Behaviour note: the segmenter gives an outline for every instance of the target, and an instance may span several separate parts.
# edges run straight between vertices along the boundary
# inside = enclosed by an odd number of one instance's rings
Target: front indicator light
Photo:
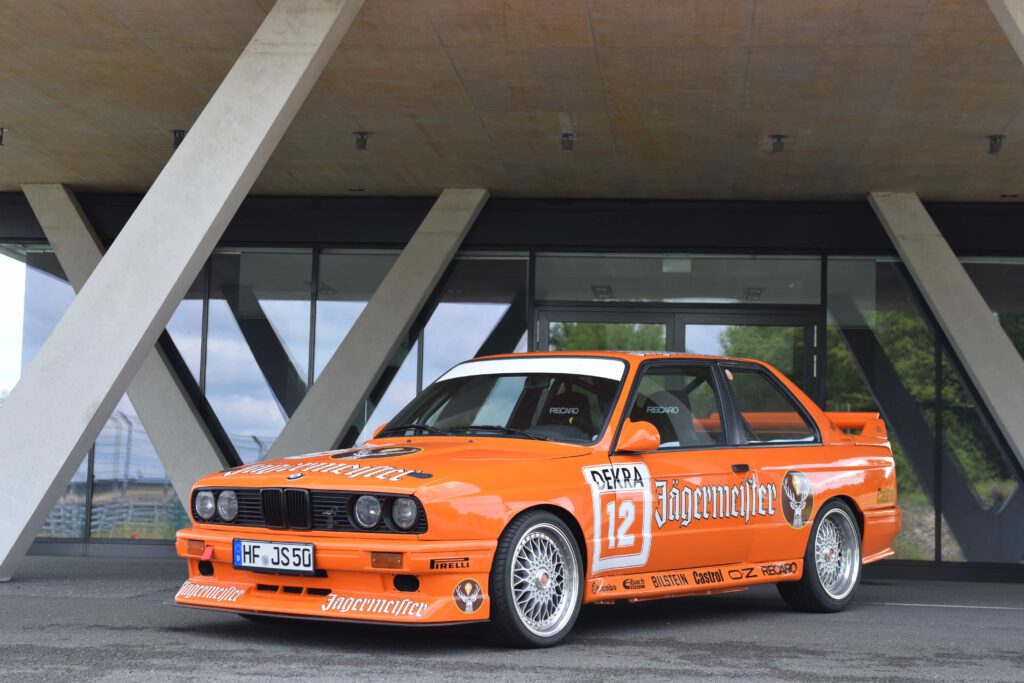
[[[377,526],[380,521],[382,514],[381,506],[379,501],[375,496],[369,495],[363,495],[358,498],[354,507],[354,520],[359,527],[366,529],[371,529]]]
[[[225,490],[220,493],[217,499],[217,511],[219,516],[222,521],[229,522],[234,521],[238,513],[238,501],[235,492],[231,490]]]
[[[410,530],[415,526],[418,516],[418,507],[415,500],[409,497],[403,497],[395,500],[392,506],[391,516],[394,523],[397,527],[403,530]]]
[[[371,552],[371,566],[375,568],[396,569],[402,568],[403,560],[403,553],[381,552]]]
[[[216,510],[216,503],[214,495],[211,491],[201,491],[196,494],[195,501],[195,512],[202,520],[207,521],[213,518]]]
[[[201,556],[204,552],[206,545],[205,541],[201,540],[187,540],[186,554],[193,556]]]

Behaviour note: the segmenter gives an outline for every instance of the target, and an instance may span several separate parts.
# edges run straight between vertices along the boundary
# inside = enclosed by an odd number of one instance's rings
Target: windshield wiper
[[[412,430],[426,432],[430,434],[442,436],[450,436],[449,432],[437,428],[426,424],[409,423],[404,425],[390,426],[381,431],[377,436],[383,436],[392,432],[402,432]]]
[[[547,441],[550,440],[548,437],[537,435],[521,429],[514,428],[498,425],[472,425],[468,426],[451,428],[450,432],[459,431],[468,431],[472,430],[485,431],[497,431],[507,434],[523,436],[531,439]]]

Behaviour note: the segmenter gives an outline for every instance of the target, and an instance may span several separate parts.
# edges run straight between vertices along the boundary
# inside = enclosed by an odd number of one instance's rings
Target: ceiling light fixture
[[[563,151],[572,152],[574,147],[575,134],[571,132],[565,132],[561,134],[561,147]]]
[[[354,131],[353,135],[355,138],[355,147],[356,151],[366,151],[369,132],[367,131]]]
[[[172,129],[172,149],[177,149],[183,141],[188,131],[185,129]]]
[[[1000,134],[996,134],[987,136],[989,143],[988,153],[991,155],[996,155],[1000,153],[1003,140],[1005,136]]]
[[[784,140],[789,136],[782,134],[773,134],[768,136],[772,141],[772,153],[782,153],[784,150]]]

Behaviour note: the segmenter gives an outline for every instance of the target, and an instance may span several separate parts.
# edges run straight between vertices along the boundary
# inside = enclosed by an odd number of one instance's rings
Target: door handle
[[[732,471],[737,474],[742,473],[750,472],[750,468],[748,464],[732,464]]]

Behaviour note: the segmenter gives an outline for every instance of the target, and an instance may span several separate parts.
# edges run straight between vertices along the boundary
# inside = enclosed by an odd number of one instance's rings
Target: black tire
[[[516,647],[531,648],[551,647],[565,638],[577,619],[582,601],[584,578],[580,550],[572,533],[565,523],[556,516],[544,511],[537,510],[527,512],[513,520],[503,532],[498,542],[489,578],[491,627],[495,637],[502,644]],[[529,586],[524,590],[522,579],[516,584],[521,596],[526,589],[537,592],[549,591],[557,595],[558,575],[560,575],[562,588],[561,597],[548,600],[544,604],[557,603],[550,627],[538,629],[528,624],[517,605],[513,589],[513,574],[518,571],[523,575],[523,565],[516,566],[517,551],[524,539],[529,536],[526,543],[544,543],[545,539],[559,549],[557,557],[565,556],[561,561],[537,576],[537,587]],[[527,554],[522,553],[522,562],[528,562]]]
[[[803,576],[799,581],[778,583],[777,587],[782,598],[792,608],[799,611],[825,613],[842,611],[851,600],[860,579],[862,564],[860,529],[855,515],[848,505],[840,500],[831,500],[820,509],[811,530],[804,558]],[[840,578],[826,586],[819,571],[819,557],[815,547],[822,523],[830,523],[837,529],[842,529],[845,541],[849,541],[852,545],[845,546],[844,551],[849,550],[850,554],[845,558],[849,564],[835,571]],[[833,529],[825,528],[823,536],[828,537]],[[850,567],[850,574],[846,575],[846,566]],[[833,557],[830,553],[823,558]],[[825,574],[829,571],[826,564]],[[823,547],[829,547],[827,542]]]

